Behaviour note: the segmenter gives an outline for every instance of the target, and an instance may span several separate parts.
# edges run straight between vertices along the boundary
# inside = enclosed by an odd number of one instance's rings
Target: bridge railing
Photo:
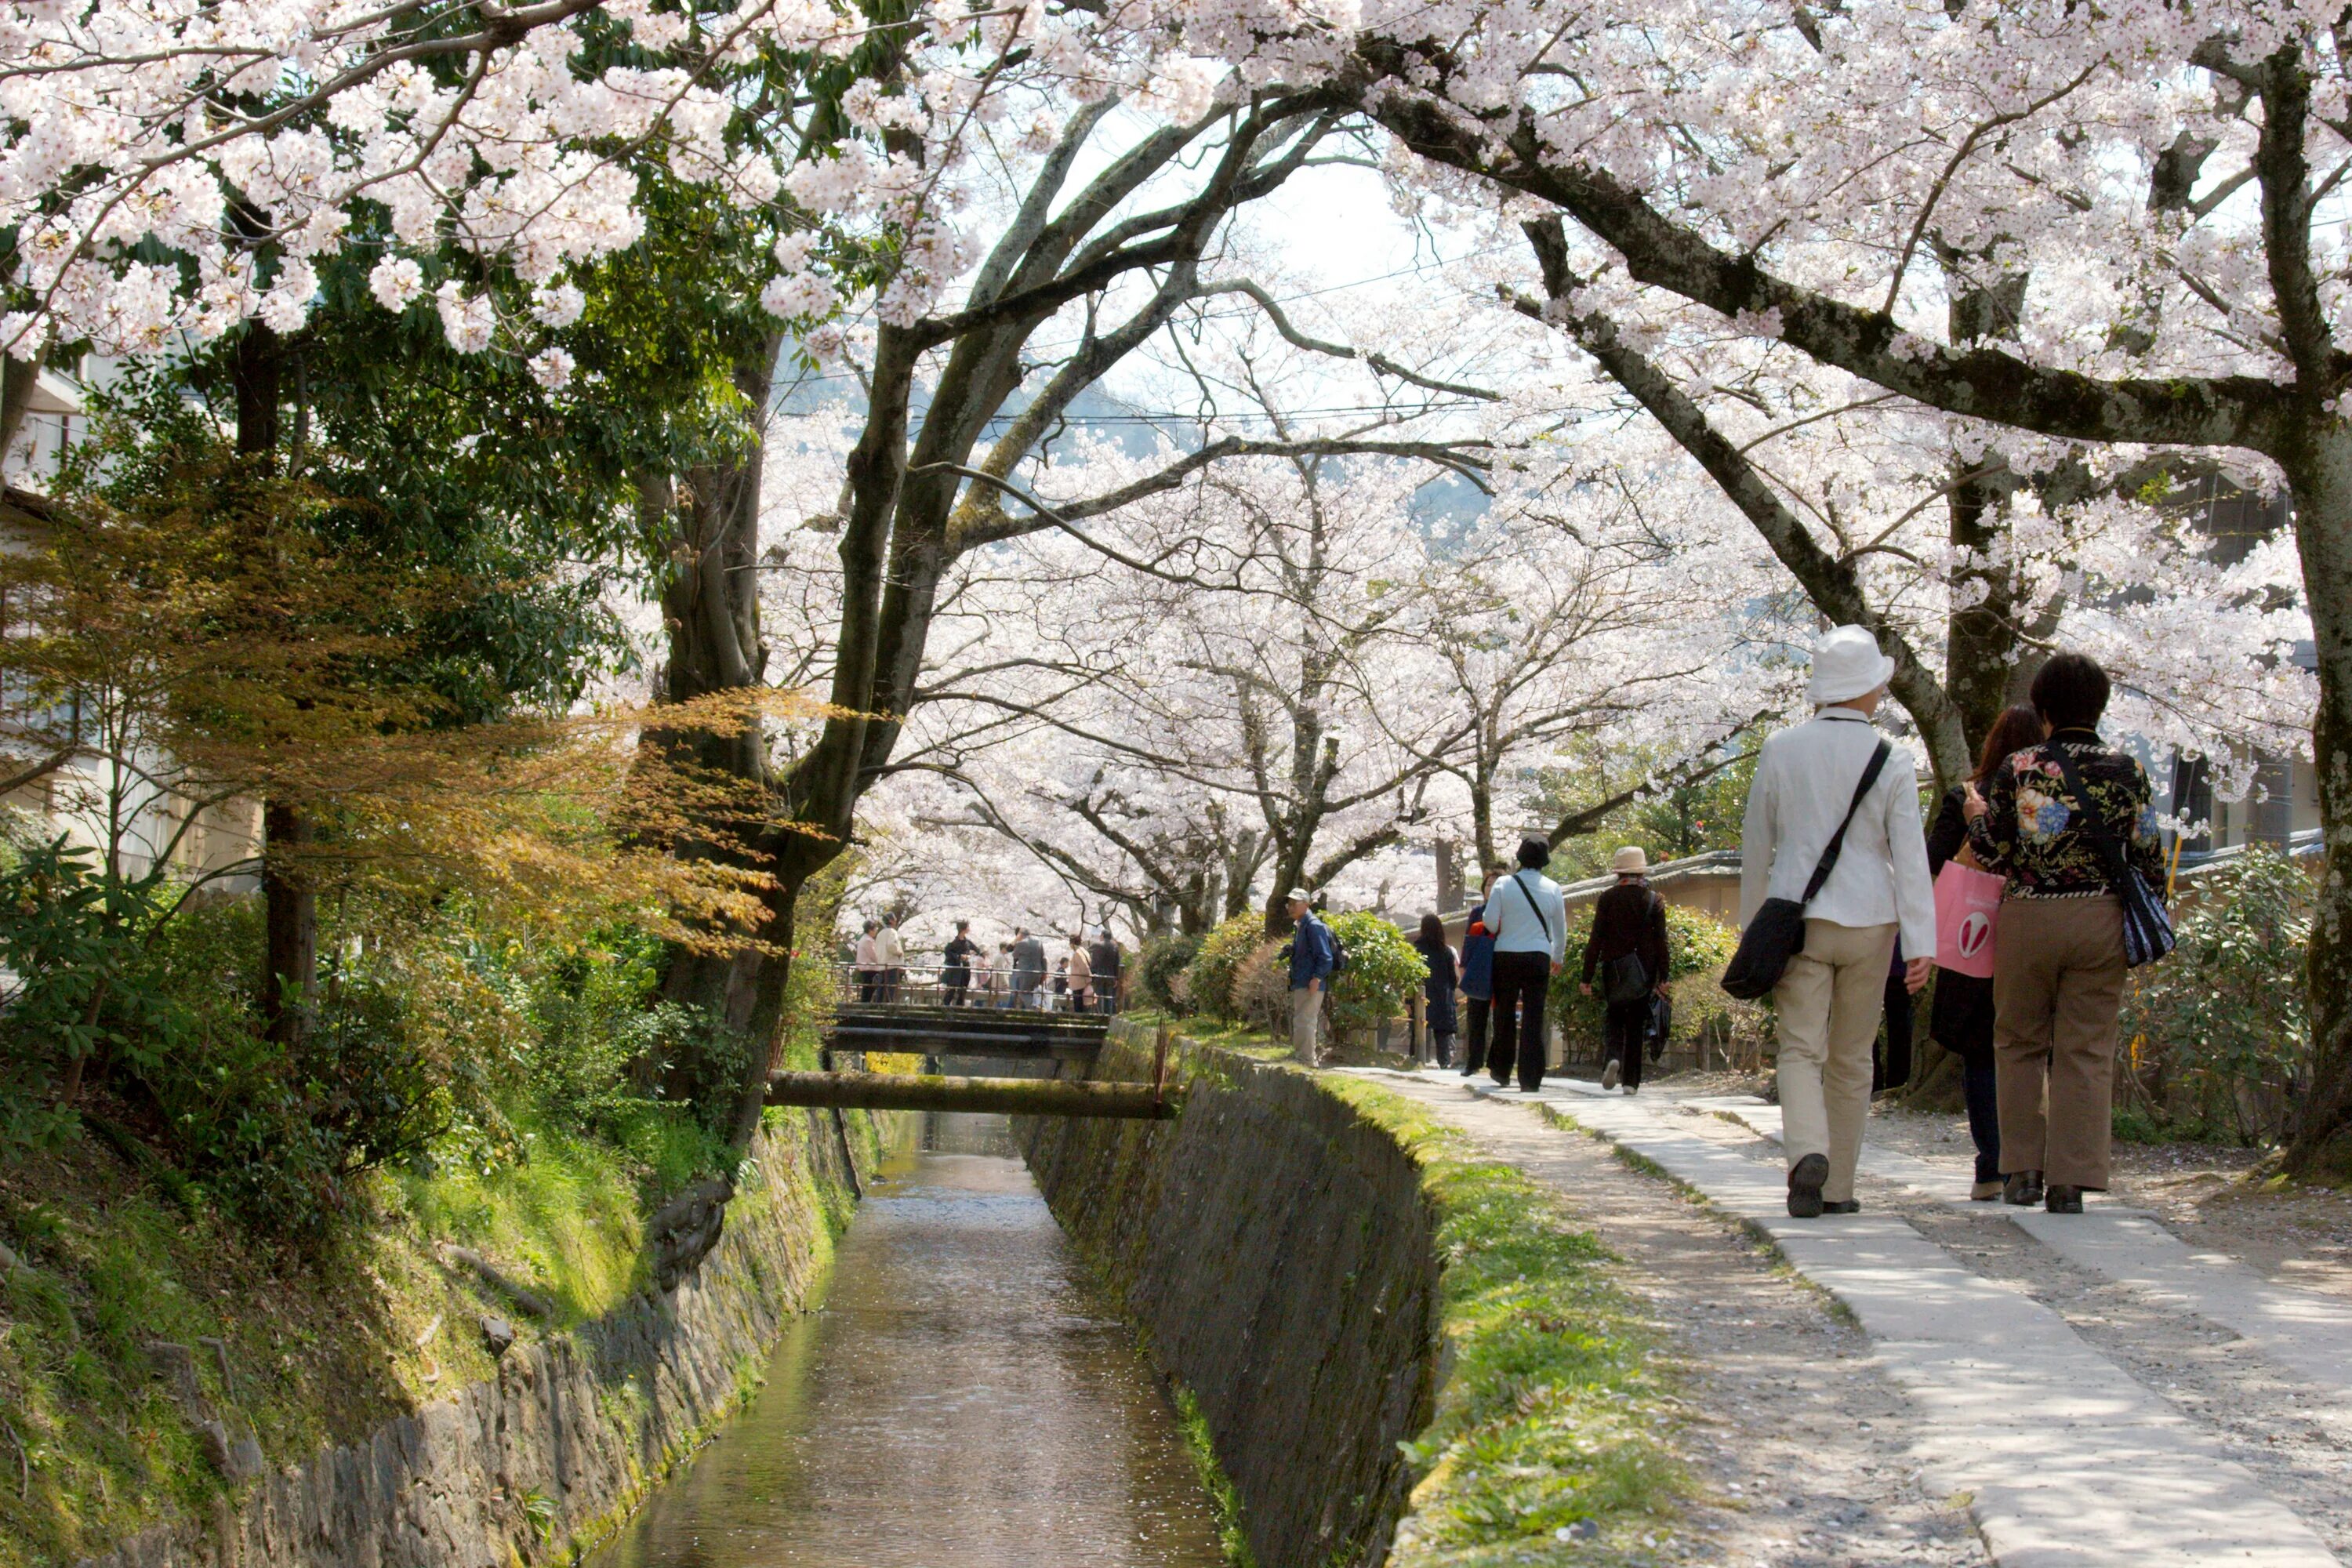
[[[907,963],[892,968],[868,967],[837,961],[828,966],[838,1005],[924,1008],[952,1006],[1067,1013],[1078,1011],[1066,989],[1055,990],[1056,976],[1048,973],[1034,988],[1015,984],[1024,979],[1006,967],[983,964],[971,965],[963,985],[950,984],[947,965],[938,963]],[[1118,1001],[1113,985],[1103,984],[1086,1012],[1101,1015],[1117,1013]]]

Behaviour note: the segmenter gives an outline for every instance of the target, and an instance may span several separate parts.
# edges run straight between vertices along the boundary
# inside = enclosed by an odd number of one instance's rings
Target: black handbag
[[[2160,959],[2174,951],[2176,939],[2168,913],[2144,879],[2130,866],[2127,853],[2101,819],[2072,762],[2061,745],[2053,742],[2047,749],[2060,769],[2071,798],[2070,809],[2080,813],[2087,835],[2100,857],[2104,874],[2122,910],[2125,955],[2127,967],[2137,967]]]
[[[1640,1000],[1653,990],[1645,966],[1637,953],[1628,953],[1608,961],[1602,967],[1604,1002],[1613,1005],[1625,1005]]]
[[[1664,992],[1652,995],[1647,1024],[1648,1058],[1654,1063],[1661,1057],[1671,1036],[1673,1019],[1671,1000]]]
[[[1747,927],[1721,980],[1721,989],[1736,999],[1752,1001],[1766,997],[1777,986],[1790,962],[1803,948],[1805,910],[1834,869],[1849,824],[1881,773],[1891,752],[1891,744],[1882,738],[1860,778],[1843,819],[1825,847],[1800,900],[1767,898]]]

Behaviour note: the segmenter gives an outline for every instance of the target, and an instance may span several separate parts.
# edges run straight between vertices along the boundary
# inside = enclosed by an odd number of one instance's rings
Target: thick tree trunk
[[[1294,836],[1281,846],[1274,865],[1275,877],[1262,909],[1264,932],[1270,938],[1287,935],[1296,925],[1287,910],[1287,892],[1296,886],[1312,896],[1318,889],[1304,887],[1306,873],[1305,862],[1310,851],[1312,828]]]
[[[281,800],[266,802],[263,816],[266,849],[262,881],[265,908],[265,977],[262,1013],[267,1037],[287,1047],[300,1044],[307,1033],[314,1006],[318,954],[316,895],[299,861],[301,851],[312,842],[311,824],[297,807]]]
[[[755,435],[736,458],[692,469],[680,498],[659,478],[641,482],[641,505],[650,517],[667,517],[677,536],[673,574],[662,595],[669,652],[660,695],[673,704],[728,693],[749,693],[761,683],[766,659],[758,615],[761,448]],[[709,1119],[744,1149],[757,1132],[766,1080],[779,1052],[797,897],[805,868],[782,866],[751,849],[734,825],[718,825],[680,849],[769,873],[777,882],[764,896],[758,946],[723,954],[679,946],[670,953],[660,987],[665,999],[696,1009],[725,1031],[743,1055],[730,1080],[719,1084],[697,1071]],[[746,793],[749,806],[768,785],[765,731],[758,713],[747,707],[712,729],[664,738],[668,763]],[[735,381],[754,422],[764,419],[779,342],[772,338],[749,348]]]
[[[1465,908],[1465,882],[1459,859],[1460,847],[1453,838],[1440,837],[1434,844],[1436,909],[1442,913],[1449,913]]]
[[[5,453],[20,435],[45,355],[24,361],[10,355],[0,360],[0,453]]]
[[[313,827],[297,803],[280,797],[263,802],[264,969],[259,1008],[267,1037],[282,1046],[292,1047],[304,1039],[314,1010],[317,968],[317,901],[301,853],[314,839]],[[278,334],[257,322],[249,323],[233,349],[230,366],[236,410],[236,451],[269,472],[277,471],[285,345]]]
[[[2307,971],[2307,993],[2313,1057],[2312,1081],[2287,1151],[2286,1166],[2297,1173],[2340,1179],[2352,1176],[2352,427],[2314,407],[2309,416],[2310,445],[2285,463],[2296,510],[2296,538],[2315,644],[2319,701],[2314,729],[2314,750],[2323,834],[2322,866],[2315,899]]]

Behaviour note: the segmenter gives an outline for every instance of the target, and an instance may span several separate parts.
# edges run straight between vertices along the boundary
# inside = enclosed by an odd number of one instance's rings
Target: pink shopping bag
[[[1993,974],[1995,926],[2006,879],[1948,860],[1939,872],[1935,886],[1935,904],[1937,931],[1937,966],[1965,975],[1985,978]]]

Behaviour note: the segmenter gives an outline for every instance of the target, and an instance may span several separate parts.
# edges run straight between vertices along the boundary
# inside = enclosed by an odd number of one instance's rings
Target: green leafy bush
[[[1265,941],[1262,917],[1253,912],[1231,917],[1201,939],[1195,954],[1182,973],[1181,1002],[1190,1011],[1234,1019],[1242,1017],[1233,996],[1234,977],[1243,962]]]
[[[1146,1004],[1172,1012],[1181,1009],[1178,990],[1182,974],[1201,949],[1201,938],[1182,933],[1168,933],[1146,941],[1138,958],[1137,984]]]
[[[1348,967],[1332,982],[1328,1016],[1336,1035],[1359,1039],[1368,1037],[1381,1020],[1404,1016],[1428,974],[1427,963],[1401,929],[1385,918],[1366,910],[1329,915],[1325,920],[1348,952]]]
[[[540,943],[488,935],[463,900],[444,900],[415,922],[390,908],[344,912],[368,942],[331,942],[310,1026],[291,1043],[264,1035],[254,992],[261,961],[260,908],[251,898],[194,899],[161,877],[116,877],[89,850],[61,843],[25,846],[0,870],[0,963],[15,979],[11,1005],[0,1019],[0,1160],[61,1145],[85,1125],[187,1208],[208,1203],[255,1232],[307,1246],[321,1242],[362,1198],[364,1173],[389,1165],[454,1161],[478,1171],[523,1159],[532,1130],[599,1137],[628,1155],[659,1191],[714,1172],[726,1156],[720,1128],[747,1047],[695,1011],[653,998],[659,944],[625,928]]]
[[[194,900],[159,875],[119,876],[92,851],[60,842],[29,847],[0,875],[0,960],[18,982],[1,1028],[10,1066],[0,1084],[0,1125],[14,1143],[55,1142],[84,1121],[186,1204],[210,1199],[251,1227],[301,1243],[316,1242],[352,1204],[357,1173],[417,1153],[451,1127],[460,1106],[479,1099],[488,1051],[454,1049],[457,1038],[488,1047],[457,997],[372,966],[332,972],[310,1028],[298,1043],[263,1036],[251,996],[262,941],[251,900]]]
[[[2117,1112],[2126,1127],[2143,1135],[2262,1145],[2278,1142],[2310,1077],[2304,971],[2311,928],[2311,884],[2301,869],[2270,848],[2254,848],[2201,879],[2176,914],[2177,951],[2162,963],[2135,973],[2126,992],[2121,1031],[2126,1055]]]
[[[150,939],[176,900],[159,879],[129,879],[106,874],[94,850],[59,839],[17,844],[0,877],[0,963],[10,981],[0,1023],[0,1158],[29,1147],[56,1147],[78,1124],[69,1105],[92,1066],[119,1055],[152,1065],[172,1056],[180,1016],[162,994]]]

